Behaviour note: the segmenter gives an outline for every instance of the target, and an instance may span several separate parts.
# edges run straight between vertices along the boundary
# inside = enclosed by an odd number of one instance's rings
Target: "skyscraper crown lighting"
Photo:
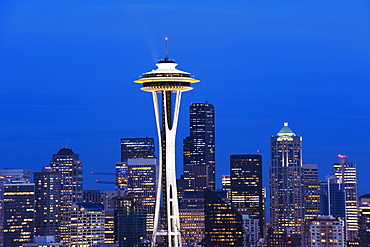
[[[284,126],[283,127],[277,134],[277,136],[296,136],[294,132],[289,128],[288,123],[289,122],[284,122]]]

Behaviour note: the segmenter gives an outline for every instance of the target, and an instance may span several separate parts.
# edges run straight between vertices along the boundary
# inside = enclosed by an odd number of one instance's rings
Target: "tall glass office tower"
[[[286,121],[283,128],[276,135],[271,138],[271,152],[270,175],[270,187],[271,225],[275,233],[287,233],[300,234],[303,217],[303,178],[302,155],[302,137],[295,134],[289,127]]]
[[[326,181],[321,183],[321,194],[320,203],[321,201],[320,214],[323,215],[331,215],[336,218],[345,221],[345,194],[344,185],[341,178],[337,178],[334,174],[326,177]]]
[[[358,200],[358,181],[357,174],[356,163],[350,162],[348,161],[348,157],[344,155],[338,155],[339,163],[333,164],[333,174],[337,176],[337,177],[341,179],[344,185],[345,193],[346,222],[347,240],[351,241],[355,240],[358,234],[358,219],[359,215]]]

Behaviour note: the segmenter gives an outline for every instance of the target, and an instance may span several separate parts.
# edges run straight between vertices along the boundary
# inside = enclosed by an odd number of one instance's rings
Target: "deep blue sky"
[[[183,95],[178,136],[178,164],[181,172],[181,142],[188,134],[188,108],[191,102],[210,102],[216,107],[216,127],[217,177],[229,173],[229,154],[255,153],[259,149],[264,159],[264,184],[268,186],[269,140],[288,120],[292,130],[303,137],[303,162],[319,164],[321,180],[330,173],[339,153],[348,155],[351,161],[358,163],[360,194],[370,193],[370,184],[367,180],[370,173],[370,2],[349,0],[305,1],[142,1],[14,1],[0,1],[0,167],[25,168],[37,171],[46,166],[59,147],[69,145],[80,156],[84,166],[85,189],[112,190],[112,186],[97,185],[93,181],[98,178],[86,174],[92,171],[114,171],[114,165],[119,159],[119,137],[156,137],[153,108],[150,94],[141,91],[133,81],[143,73],[154,69],[156,61],[164,56],[164,37],[170,37],[169,53],[179,64],[178,68],[193,73],[201,82],[195,85],[193,90]],[[104,181],[114,177],[98,177]]]

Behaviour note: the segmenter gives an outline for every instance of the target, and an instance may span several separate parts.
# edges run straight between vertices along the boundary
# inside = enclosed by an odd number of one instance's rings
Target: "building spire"
[[[168,55],[168,42],[169,38],[167,37],[164,38],[165,42],[165,58],[164,58],[158,61],[160,62],[157,63],[175,63],[175,61],[174,60],[169,58]]]
[[[168,37],[165,37],[165,47],[166,45],[165,54],[165,58],[168,58]]]

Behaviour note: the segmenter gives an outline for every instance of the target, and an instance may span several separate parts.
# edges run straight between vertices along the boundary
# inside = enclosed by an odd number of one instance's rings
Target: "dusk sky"
[[[133,82],[142,74],[156,68],[155,63],[165,55],[164,37],[169,37],[169,56],[179,64],[177,68],[191,73],[201,82],[194,84],[194,90],[183,94],[177,138],[177,156],[178,176],[182,171],[182,141],[189,133],[189,104],[207,101],[216,107],[216,165],[217,187],[221,187],[220,178],[222,174],[229,174],[229,154],[252,154],[259,150],[263,157],[264,185],[268,187],[270,137],[278,132],[286,120],[296,134],[303,136],[303,162],[319,165],[320,179],[331,173],[333,163],[338,162],[337,154],[348,155],[350,161],[357,163],[359,178],[359,195],[370,193],[370,121],[370,2],[365,0],[255,1],[67,1],[17,1],[3,0],[0,4],[0,168],[27,168],[35,172],[48,165],[52,157],[62,147],[68,146],[81,156],[84,172],[84,189],[114,190],[114,186],[95,184],[94,179],[114,181],[114,176],[91,176],[90,171],[114,172],[115,163],[120,161],[119,138],[124,137],[157,137],[151,95],[140,90],[140,85]]]

